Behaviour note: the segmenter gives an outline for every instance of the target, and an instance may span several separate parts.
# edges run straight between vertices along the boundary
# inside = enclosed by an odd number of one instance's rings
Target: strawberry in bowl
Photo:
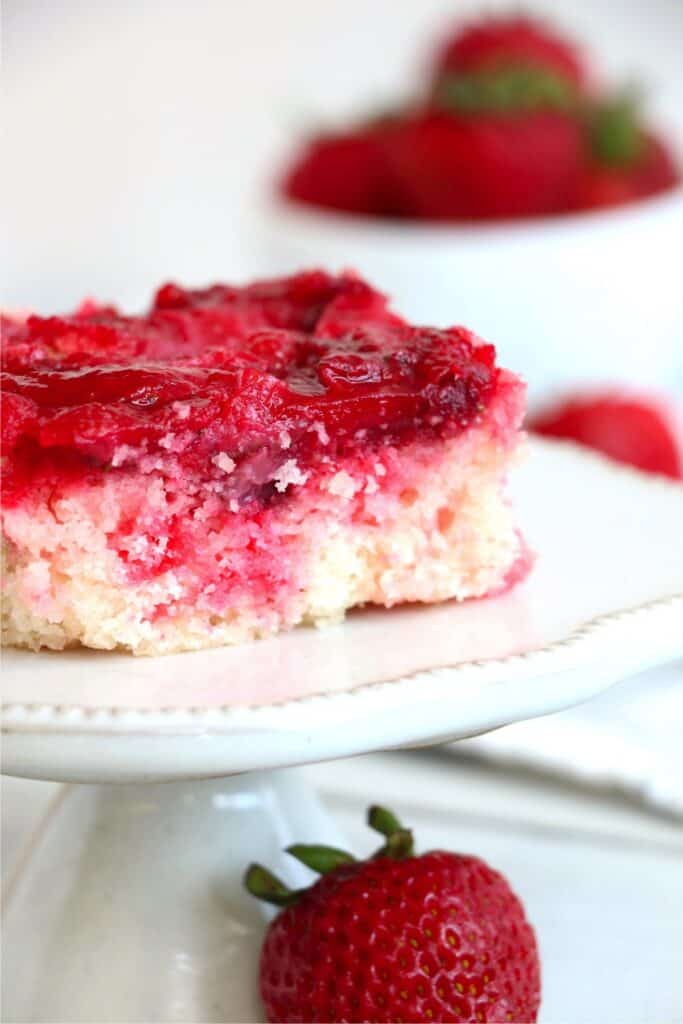
[[[582,162],[581,133],[575,121],[561,111],[538,109],[502,115],[493,110],[481,111],[476,117],[439,110],[427,110],[406,118],[385,143],[389,156],[395,192],[400,195],[404,216],[425,221],[491,221],[556,213],[566,208],[574,193],[576,177]]]
[[[458,29],[442,43],[434,63],[433,73],[436,88],[446,76],[455,75],[484,73],[523,68],[544,72],[571,88],[583,89],[588,75],[583,58],[571,43],[542,24],[526,16],[516,14],[509,16],[489,17]]]
[[[298,152],[279,186],[287,198],[316,207],[381,218],[455,222],[538,217],[620,205],[669,191],[679,183],[680,174],[669,146],[644,123],[634,104],[595,85],[593,73],[575,47],[541,23],[519,15],[488,18],[456,30],[439,48],[428,81],[412,100],[401,105],[388,117],[363,120],[337,131],[314,137]]]

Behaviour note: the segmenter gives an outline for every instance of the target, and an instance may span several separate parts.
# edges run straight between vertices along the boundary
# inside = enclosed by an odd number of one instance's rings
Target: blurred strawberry
[[[387,168],[383,144],[383,128],[380,123],[336,134],[329,134],[314,138],[292,166],[281,187],[288,197],[314,205],[352,213],[382,215],[394,213],[391,185],[387,176]]]
[[[614,459],[647,472],[657,473],[683,480],[683,436],[676,426],[676,416],[666,402],[648,397],[609,393],[600,395],[570,397],[532,417],[528,425],[531,430],[542,435],[572,440],[597,450]]]
[[[460,29],[448,38],[442,46],[437,56],[434,73],[435,81],[447,75],[458,75],[496,71],[513,67],[533,68],[552,73],[577,88],[582,86],[586,79],[586,69],[573,46],[538,22],[520,15],[487,18]]]
[[[586,88],[587,71],[572,46],[527,17],[488,18],[463,29],[446,42],[437,61],[427,104],[359,125],[347,131],[314,138],[290,170],[281,187],[288,197],[318,206],[366,215],[438,220],[488,220],[540,216],[616,205],[662,192],[681,180],[673,158],[663,143],[642,127],[632,97],[597,97]]]
[[[611,167],[592,162],[584,171],[579,181],[576,202],[577,209],[595,209],[620,205],[667,191],[678,183],[680,178],[670,152],[660,140],[648,133],[645,139],[644,153],[634,166],[620,167]]]
[[[436,219],[497,219],[550,214],[567,210],[576,191],[576,181],[585,162],[585,138],[579,111],[578,83],[582,74],[571,50],[525,18],[488,20],[466,29],[446,46],[433,87],[430,103],[433,109],[415,117],[393,140],[394,172],[403,189],[406,207],[411,215]]]
[[[486,112],[474,115],[427,111],[413,115],[394,127],[387,143],[392,171],[401,193],[405,215],[430,219],[497,219],[548,214],[566,209],[576,191],[576,181],[583,163],[583,132],[576,119],[560,111],[532,111],[513,113]]]
[[[589,158],[578,180],[575,209],[593,209],[618,205],[657,194],[673,187],[680,181],[680,175],[672,155],[662,141],[642,127],[636,103],[632,96],[626,95],[600,102],[588,111]]]

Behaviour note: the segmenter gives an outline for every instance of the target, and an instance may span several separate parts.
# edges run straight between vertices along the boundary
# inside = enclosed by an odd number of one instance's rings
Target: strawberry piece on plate
[[[571,440],[595,449],[616,460],[633,466],[644,471],[679,479],[683,477],[682,435],[677,423],[677,415],[671,404],[659,399],[625,394],[610,393],[599,395],[577,395],[563,400],[532,417],[529,422],[530,429],[543,435]]]

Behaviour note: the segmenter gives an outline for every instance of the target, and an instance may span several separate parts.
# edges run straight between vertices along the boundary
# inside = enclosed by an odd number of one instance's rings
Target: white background
[[[451,18],[497,6],[437,0],[164,0],[4,0],[5,127],[2,166],[3,237],[0,277],[5,305],[51,311],[70,308],[87,292],[132,309],[143,304],[160,279],[174,278],[193,285],[221,278],[244,279],[257,269],[245,245],[244,222],[252,198],[298,133],[321,119],[380,104],[411,88],[435,38]],[[679,0],[549,0],[524,4],[527,9],[545,12],[597,51],[607,74],[646,81],[655,115],[683,139],[683,3]]]

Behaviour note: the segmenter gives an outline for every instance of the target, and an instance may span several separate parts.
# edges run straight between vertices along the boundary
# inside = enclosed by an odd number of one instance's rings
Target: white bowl
[[[275,197],[261,209],[254,233],[259,271],[276,274],[319,265],[329,269],[354,268],[391,296],[397,309],[416,322],[440,326],[464,324],[497,346],[502,362],[528,378],[532,399],[545,398],[551,392],[586,383],[619,382],[657,388],[683,387],[683,288],[681,284],[681,241],[683,237],[683,187],[663,195],[617,209],[492,225],[442,225],[388,221],[328,212]]]

